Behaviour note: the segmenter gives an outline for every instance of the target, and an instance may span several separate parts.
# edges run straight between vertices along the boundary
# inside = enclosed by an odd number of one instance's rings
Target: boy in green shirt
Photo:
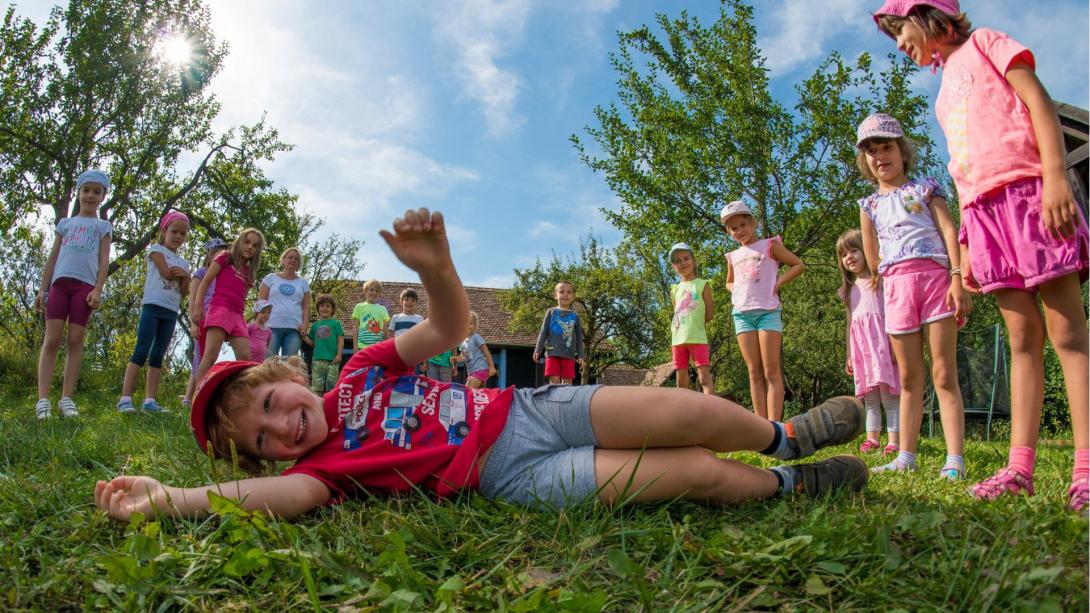
[[[354,352],[385,340],[385,331],[390,319],[390,315],[385,307],[377,303],[382,291],[382,285],[376,278],[363,283],[364,302],[356,304],[351,315],[354,321],[353,339],[354,343]]]
[[[319,318],[310,328],[309,334],[304,334],[302,340],[314,349],[313,353],[311,390],[319,394],[324,394],[335,387],[339,374],[345,335],[341,322],[333,316],[337,307],[332,295],[324,294],[317,299],[317,307]]]

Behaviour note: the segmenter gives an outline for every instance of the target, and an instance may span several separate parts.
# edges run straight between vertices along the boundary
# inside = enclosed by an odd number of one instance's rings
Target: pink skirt
[[[1047,230],[1042,219],[1042,181],[1038,176],[1013,182],[979,197],[962,208],[962,224],[958,240],[969,247],[970,273],[983,292],[988,293],[1000,289],[1030,290],[1043,283],[1077,271],[1082,281],[1086,280],[1090,249],[1090,235],[1083,213],[1078,209],[1075,234],[1069,237],[1055,236]]]
[[[851,358],[856,396],[862,396],[884,383],[892,394],[900,394],[900,383],[899,374],[888,337],[881,316],[876,313],[864,313],[853,318],[850,325],[851,351]]]

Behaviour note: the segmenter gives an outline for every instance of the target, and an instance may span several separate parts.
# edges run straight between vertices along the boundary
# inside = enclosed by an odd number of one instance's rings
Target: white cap
[[[252,309],[252,314],[256,315],[263,311],[267,308],[271,309],[273,305],[268,301],[259,299],[254,302]]]
[[[673,256],[675,252],[680,251],[688,251],[693,254],[692,248],[686,243],[682,242],[678,242],[673,245],[670,249],[668,255],[668,260],[671,261]]]
[[[725,223],[729,218],[741,214],[752,215],[752,212],[744,202],[740,200],[736,200],[725,205],[721,211],[721,222]]]

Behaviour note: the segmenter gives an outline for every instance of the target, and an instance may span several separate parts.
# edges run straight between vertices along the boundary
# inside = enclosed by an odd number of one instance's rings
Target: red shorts
[[[575,360],[570,358],[556,357],[546,357],[545,363],[544,374],[547,377],[557,376],[565,380],[574,380],[575,376]]]
[[[46,297],[46,320],[67,320],[70,325],[86,326],[89,320],[92,309],[87,302],[88,295],[94,290],[94,286],[73,278],[63,277],[58,279],[52,284]]]
[[[209,328],[217,327],[223,329],[228,338],[239,337],[248,338],[249,334],[246,322],[242,314],[234,312],[225,307],[217,306],[213,306],[207,312],[204,318],[203,323],[205,334]]]
[[[690,356],[697,367],[706,366],[710,365],[709,345],[705,344],[682,344],[672,346],[673,356],[673,363],[675,370],[680,370],[688,368]]]

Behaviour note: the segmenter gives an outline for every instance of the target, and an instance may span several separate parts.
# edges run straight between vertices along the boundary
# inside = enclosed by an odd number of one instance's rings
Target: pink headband
[[[165,231],[172,222],[180,220],[183,221],[189,226],[189,218],[182,212],[175,210],[169,210],[163,217],[160,223],[160,232]]]

